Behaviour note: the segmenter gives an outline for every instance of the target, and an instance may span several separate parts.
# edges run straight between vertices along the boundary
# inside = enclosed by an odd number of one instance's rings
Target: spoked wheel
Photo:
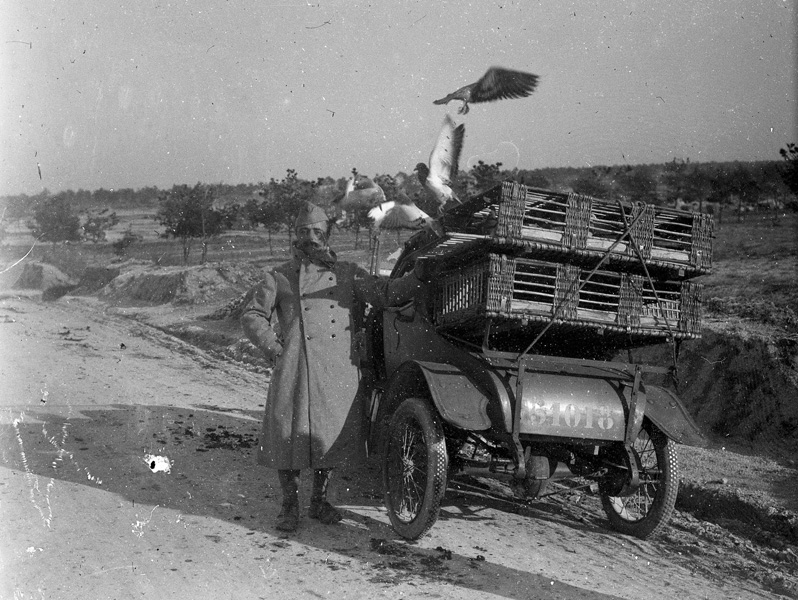
[[[385,501],[390,521],[396,532],[404,538],[414,540],[428,532],[437,519],[447,482],[448,458],[443,430],[440,421],[433,411],[429,403],[419,398],[409,398],[402,403],[391,418],[383,456],[383,484],[385,492]]]
[[[613,496],[606,492],[607,485],[600,486],[602,504],[612,527],[622,533],[642,538],[648,537],[658,532],[665,526],[671,515],[675,505],[679,483],[679,471],[676,444],[647,419],[633,447],[638,464],[640,486],[629,495]]]

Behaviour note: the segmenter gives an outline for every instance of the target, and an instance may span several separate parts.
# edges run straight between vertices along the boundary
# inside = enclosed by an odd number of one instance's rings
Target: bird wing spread
[[[421,218],[425,220],[429,218],[427,214],[417,207],[413,205],[409,205],[397,204],[387,212],[380,225],[381,229],[420,229],[423,225]]]
[[[369,217],[374,220],[375,225],[381,229],[419,229],[424,225],[422,220],[428,220],[429,216],[414,204],[406,204],[393,201],[388,201],[372,209],[369,213]]]
[[[450,116],[446,115],[443,126],[430,156],[429,163],[430,172],[444,182],[450,182],[457,172],[460,153],[462,149],[464,134],[464,124],[456,126]]]
[[[349,193],[342,199],[341,204],[344,208],[351,207],[356,207],[363,208],[376,206],[385,201],[385,196],[382,188],[378,187],[356,190]]]
[[[470,101],[476,103],[529,96],[535,89],[538,81],[538,75],[496,67],[491,67],[472,87]]]
[[[392,201],[389,202],[386,202],[372,208],[368,213],[368,217],[374,221],[375,226],[379,227],[384,219],[388,211],[396,204]]]

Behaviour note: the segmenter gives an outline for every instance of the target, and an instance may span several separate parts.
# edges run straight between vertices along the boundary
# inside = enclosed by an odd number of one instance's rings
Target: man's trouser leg
[[[332,524],[341,520],[342,516],[327,500],[327,490],[330,479],[331,469],[314,469],[313,485],[309,513],[310,517],[318,520],[325,524]]]
[[[300,470],[281,470],[277,470],[282,492],[282,508],[279,514],[275,525],[278,530],[285,531],[293,531],[297,529],[299,517],[299,503],[298,496],[299,490]]]

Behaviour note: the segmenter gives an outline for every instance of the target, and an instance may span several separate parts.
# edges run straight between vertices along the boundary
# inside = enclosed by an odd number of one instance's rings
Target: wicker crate
[[[585,327],[636,336],[665,337],[671,332],[676,339],[690,339],[700,337],[700,284],[688,281],[654,281],[653,287],[648,279],[636,274],[601,270],[593,272],[570,263],[556,263],[490,253],[454,270],[444,270],[436,281],[433,304],[433,318],[436,325],[445,328],[480,328],[487,318],[516,321],[522,324],[548,323],[556,312],[555,324]]]
[[[627,237],[619,241],[625,230],[625,220],[632,224],[631,233],[647,266],[660,276],[685,278],[707,273],[711,267],[711,246],[713,223],[711,215],[677,210],[640,203],[623,203],[611,202],[573,193],[569,194],[533,188],[512,182],[506,182],[452,210],[445,218],[447,231],[490,237],[498,244],[521,246],[530,254],[556,251],[564,255],[563,261],[585,264],[597,261],[609,251],[607,268],[641,273],[639,255]]]

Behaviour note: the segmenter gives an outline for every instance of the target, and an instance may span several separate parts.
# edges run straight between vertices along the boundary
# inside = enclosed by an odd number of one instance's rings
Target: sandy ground
[[[690,492],[679,503],[693,511],[679,510],[663,536],[645,542],[609,531],[596,496],[572,492],[531,503],[516,502],[498,485],[467,479],[451,483],[439,519],[428,536],[412,544],[401,540],[390,528],[379,490],[379,466],[375,459],[361,472],[336,474],[330,498],[345,511],[345,521],[330,527],[304,517],[297,534],[281,535],[271,526],[280,507],[276,474],[255,465],[255,452],[267,374],[194,347],[119,309],[113,309],[95,299],[68,296],[45,304],[37,294],[6,293],[0,300],[0,512],[0,599],[146,598],[414,598],[709,599],[798,597],[798,535],[770,532],[735,519],[719,509],[699,518],[699,507],[689,507]],[[795,467],[726,450],[682,448],[681,456],[699,505],[705,502],[710,472],[774,493],[767,497],[777,513],[796,499],[784,490],[786,481],[795,481]],[[687,467],[697,463],[704,470],[697,474]],[[155,459],[168,458],[169,472]]]

